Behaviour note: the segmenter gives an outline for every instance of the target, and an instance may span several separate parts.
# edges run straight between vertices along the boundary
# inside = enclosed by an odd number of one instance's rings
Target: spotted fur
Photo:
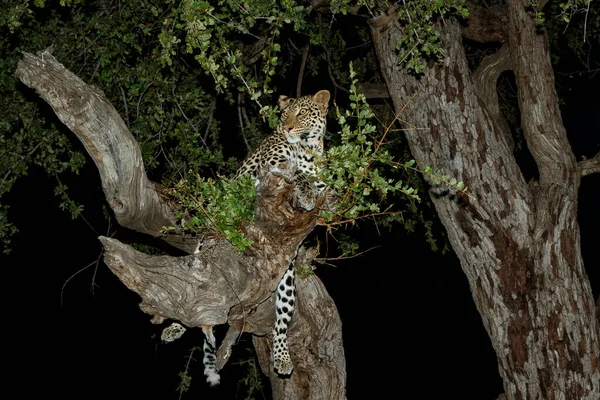
[[[314,162],[315,156],[322,156],[324,152],[323,140],[326,129],[326,117],[330,95],[327,90],[322,90],[312,96],[304,96],[297,98],[290,98],[286,96],[280,96],[279,103],[282,110],[279,124],[274,133],[266,138],[255,151],[248,156],[236,175],[251,174],[256,180],[259,169],[269,164],[275,166],[282,162],[291,161],[296,167],[296,176],[301,178],[303,174],[314,178],[318,172]],[[326,184],[316,181],[314,187],[318,194],[324,190]],[[311,192],[306,196],[314,196]]]
[[[294,281],[295,275],[294,263],[292,262],[286,271],[279,283],[276,292],[276,321],[273,330],[273,350],[274,368],[275,372],[281,375],[291,375],[293,368],[292,361],[288,349],[288,331],[295,307],[295,285]]]
[[[268,165],[274,167],[283,162],[292,162],[296,168],[294,177],[296,205],[310,211],[314,208],[317,196],[324,190],[326,184],[313,179],[318,172],[313,159],[324,154],[323,138],[326,131],[326,117],[330,95],[327,90],[322,90],[312,96],[303,96],[296,99],[281,95],[278,102],[282,110],[279,124],[273,134],[264,139],[258,148],[246,158],[237,175],[249,174],[258,182],[258,171]],[[276,307],[275,324],[273,330],[273,356],[275,373],[288,377],[294,369],[288,348],[288,332],[295,306],[294,266],[292,262],[277,285],[275,303]],[[204,356],[203,362],[208,383],[214,385],[219,383],[219,375],[216,369],[216,350],[215,339],[211,329],[205,329]]]
[[[322,90],[311,96],[303,96],[298,98],[280,97],[279,104],[282,110],[279,124],[273,134],[265,139],[258,148],[244,162],[237,175],[250,174],[256,179],[259,170],[269,164],[274,167],[280,163],[290,161],[297,167],[294,178],[295,186],[295,200],[297,205],[307,210],[313,210],[318,195],[325,189],[325,183],[312,179],[318,173],[313,158],[324,155],[324,145],[323,140],[326,130],[326,117],[330,95],[327,90]],[[275,373],[287,376],[293,372],[293,366],[288,347],[288,332],[295,306],[294,266],[292,262],[280,281],[276,290],[276,315],[273,331],[273,356]]]

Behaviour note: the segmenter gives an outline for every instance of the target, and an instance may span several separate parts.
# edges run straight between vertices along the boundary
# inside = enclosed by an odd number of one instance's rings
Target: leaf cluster
[[[387,131],[377,138],[377,126],[373,120],[375,115],[369,106],[364,95],[356,90],[357,78],[350,64],[350,74],[352,81],[349,98],[351,102],[345,111],[336,106],[337,118],[341,128],[339,135],[339,144],[330,147],[327,151],[326,156],[319,161],[320,168],[319,179],[323,181],[339,195],[336,212],[322,211],[327,225],[349,223],[359,219],[388,213],[392,205],[382,206],[389,194],[401,193],[415,200],[420,201],[415,189],[393,175],[394,171],[404,166],[394,159],[384,144]]]
[[[299,33],[310,26],[310,20],[305,19],[311,9],[310,4],[299,4],[292,0],[279,0],[275,6],[270,0],[256,0],[211,2],[188,0],[184,0],[172,8],[163,21],[163,27],[159,37],[161,48],[160,58],[164,65],[171,65],[175,56],[183,52],[193,55],[203,71],[213,79],[217,92],[230,92],[232,85],[237,85],[238,90],[248,93],[251,100],[259,105],[261,114],[274,122],[273,109],[269,104],[263,104],[264,97],[272,94],[272,77],[277,73],[281,73],[281,34],[287,27]]]
[[[468,17],[469,13],[464,0],[437,0],[433,1],[412,1],[407,3],[402,2],[398,11],[398,18],[405,27],[404,33],[396,45],[399,60],[410,70],[418,74],[422,72],[428,59],[440,62],[444,59],[444,54],[438,31],[435,26],[436,22],[445,15],[456,15],[463,18]]]
[[[173,186],[165,191],[170,201],[174,203],[177,209],[176,215],[178,222],[178,226],[165,228],[165,231],[179,229],[185,233],[223,237],[233,245],[237,251],[242,251],[253,243],[244,236],[242,228],[252,221],[256,194],[253,181],[248,175],[237,178],[231,178],[221,177],[220,179],[204,178],[197,174],[190,174],[188,179],[182,179]]]
[[[133,2],[86,2],[28,1],[9,0],[0,16],[0,199],[10,192],[17,180],[27,175],[32,165],[41,168],[56,181],[56,193],[58,205],[75,216],[81,214],[83,207],[68,200],[68,188],[61,183],[60,176],[67,173],[78,174],[86,162],[81,146],[58,120],[48,105],[18,82],[14,74],[22,51],[33,52],[51,47],[55,57],[87,82],[99,87],[120,113],[140,145],[147,173],[154,179],[179,179],[190,169],[197,171],[230,172],[236,166],[224,158],[218,133],[219,122],[214,113],[216,101],[210,80],[207,88],[185,58],[179,57],[168,67],[162,65],[156,39],[162,29],[157,16],[169,14],[172,5],[170,1],[157,2],[144,0]],[[9,206],[0,205],[0,241],[8,252],[11,235],[17,230],[8,218]]]

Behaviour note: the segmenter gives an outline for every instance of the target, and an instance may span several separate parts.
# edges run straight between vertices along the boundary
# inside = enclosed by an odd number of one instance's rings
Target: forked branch
[[[157,256],[146,255],[114,239],[100,237],[105,249],[104,261],[126,286],[141,296],[141,310],[154,316],[152,322],[159,323],[168,318],[180,321],[191,328],[228,323],[232,328],[225,342],[223,363],[229,355],[236,336],[243,332],[265,335],[272,331],[274,316],[273,292],[279,280],[297,253],[301,243],[317,223],[317,212],[303,212],[293,208],[293,166],[286,162],[276,166],[276,171],[267,170],[260,173],[254,220],[246,228],[246,235],[255,244],[241,254],[234,251],[233,246],[224,240],[207,239],[195,254],[183,257]],[[88,85],[58,62],[47,50],[34,55],[25,52],[15,74],[27,86],[34,89],[53,109],[59,118],[81,141],[98,168],[105,196],[120,225],[151,235],[157,235],[164,226],[174,226],[175,215],[170,205],[161,198],[158,185],[149,181],[145,173],[139,146],[120,116],[101,91]],[[298,394],[287,399],[303,399],[305,389],[318,393],[332,392],[319,398],[336,400],[345,398],[345,366],[341,337],[341,325],[333,302],[315,276],[309,281],[298,285],[298,315],[290,332],[291,346],[296,362],[293,379],[284,381],[271,375],[274,398],[282,398],[284,392]],[[176,232],[164,238],[167,242],[190,253],[199,248],[199,239],[187,238]],[[272,369],[269,350],[260,349],[259,356],[266,372]],[[317,203],[322,206],[326,199],[321,198]],[[315,346],[304,346],[308,341]]]

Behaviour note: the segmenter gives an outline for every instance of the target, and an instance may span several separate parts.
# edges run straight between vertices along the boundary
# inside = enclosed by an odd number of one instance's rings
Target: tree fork
[[[429,63],[420,77],[407,73],[398,62],[395,46],[402,33],[401,27],[394,23],[395,10],[370,21],[371,31],[380,66],[396,110],[404,110],[402,118],[410,123],[406,136],[414,158],[465,182],[474,198],[461,207],[444,198],[432,200],[469,282],[475,303],[496,352],[507,399],[597,399],[600,395],[600,332],[589,282],[583,267],[576,214],[578,175],[593,170],[593,162],[577,165],[565,136],[556,101],[547,48],[534,31],[535,19],[528,15],[523,5],[508,3],[509,37],[510,67],[524,72],[519,85],[521,112],[523,124],[544,121],[540,128],[534,124],[525,129],[542,129],[526,137],[540,168],[540,181],[527,184],[513,156],[511,148],[494,111],[490,111],[482,101],[494,102],[493,96],[483,95],[466,63],[459,24],[449,17],[438,28],[446,57],[442,64]],[[498,73],[478,75],[488,80]]]
[[[254,340],[263,370],[271,379],[274,399],[345,399],[345,365],[339,316],[332,300],[316,276],[297,280],[297,313],[290,330],[290,349],[295,364],[291,379],[280,379],[271,372],[270,335],[274,320],[274,288],[296,254],[304,264],[310,264],[310,252],[299,250],[302,242],[317,224],[317,212],[302,212],[291,207],[293,166],[285,163],[278,166],[278,172],[262,171],[255,210],[255,219],[246,228],[246,236],[256,243],[240,255],[224,239],[185,237],[178,233],[160,237],[170,244],[193,254],[185,257],[151,256],[142,253],[114,239],[99,237],[105,249],[105,262],[126,286],[142,297],[141,309],[154,316],[152,322],[159,323],[168,318],[178,320],[191,328],[228,322],[231,328],[220,351],[218,363],[221,367],[231,355],[231,346],[239,334],[246,332],[264,336]],[[118,221],[123,226],[156,237],[165,226],[176,226],[174,208],[160,196],[160,186],[150,181],[145,174],[140,150],[136,141],[117,112],[101,91],[88,85],[62,65],[47,50],[34,55],[25,52],[17,67],[16,76],[27,86],[34,89],[53,109],[59,118],[81,141],[98,168],[104,194]],[[328,207],[332,199],[326,194],[319,199],[318,207]]]

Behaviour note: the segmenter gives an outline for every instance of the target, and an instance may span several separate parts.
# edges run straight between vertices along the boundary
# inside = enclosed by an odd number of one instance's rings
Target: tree
[[[461,208],[443,199],[433,199],[436,209],[470,284],[473,296],[497,354],[507,398],[595,398],[600,391],[598,352],[600,348],[598,319],[595,315],[592,292],[581,260],[579,230],[577,223],[577,194],[581,177],[600,170],[600,156],[577,163],[571,150],[561,118],[546,34],[538,31],[536,19],[527,11],[531,3],[524,1],[507,1],[502,13],[494,15],[500,29],[491,33],[478,31],[476,19],[470,21],[472,38],[480,41],[497,40],[497,35],[505,35],[505,43],[497,52],[485,58],[474,74],[469,70],[462,47],[460,26],[455,20],[439,26],[441,42],[446,54],[443,65],[426,66],[418,78],[402,72],[392,55],[402,32],[391,16],[395,15],[396,7],[392,7],[386,15],[371,20],[373,39],[390,94],[397,110],[403,109],[404,117],[416,126],[428,126],[430,134],[424,135],[409,129],[407,137],[413,155],[428,164],[437,166],[465,181],[476,200]],[[509,68],[515,73],[523,134],[538,169],[538,178],[527,184],[513,156],[501,120],[495,87],[499,74]]]
[[[600,155],[576,163],[561,120],[546,32],[539,27],[539,13],[546,4],[517,1],[486,8],[469,3],[470,19],[462,22],[448,12],[454,9],[465,15],[460,2],[447,1],[434,10],[428,2],[380,5],[316,2],[308,18],[301,6],[269,10],[256,1],[238,9],[228,4],[216,10],[207,3],[184,3],[166,18],[174,26],[183,24],[188,49],[228,98],[236,97],[225,88],[235,79],[263,114],[270,112],[264,102],[278,74],[291,66],[281,66],[281,44],[291,24],[320,48],[332,84],[340,90],[352,79],[341,68],[343,48],[333,46],[343,35],[335,34],[328,41],[323,17],[342,12],[351,24],[366,9],[374,51],[387,91],[394,105],[396,119],[401,115],[411,153],[421,165],[432,166],[468,186],[468,196],[457,190],[458,203],[445,196],[431,197],[470,284],[473,297],[496,352],[507,398],[595,398],[600,390],[599,320],[594,314],[594,302],[581,257],[576,216],[580,177],[600,171]],[[155,149],[169,143],[144,140],[154,132],[162,133],[165,125],[177,133],[173,154],[181,150],[183,162],[172,169],[192,167],[202,171],[225,163],[216,138],[206,136],[212,130],[212,110],[205,135],[198,135],[198,121],[190,121],[180,103],[196,111],[214,108],[214,101],[203,90],[195,91],[198,101],[175,95],[170,111],[165,100],[147,101],[144,94],[152,86],[160,93],[179,90],[160,72],[163,67],[180,74],[179,87],[192,88],[181,50],[180,32],[175,28],[160,31],[162,67],[156,63],[157,47],[136,45],[135,34],[116,28],[114,41],[132,44],[128,54],[121,48],[98,57],[97,63],[84,63],[81,71],[93,78],[102,67],[98,82],[106,94],[85,84],[46,51],[36,56],[26,54],[16,69],[18,78],[50,104],[61,121],[79,138],[100,172],[104,194],[119,224],[155,236],[166,226],[176,226],[176,212],[162,196],[163,189],[149,180],[143,167],[142,156],[151,170],[171,173],[170,167],[153,167]],[[264,336],[270,329],[272,317],[271,289],[298,252],[298,264],[307,265],[315,253],[297,249],[318,221],[318,215],[288,208],[294,191],[283,175],[267,173],[257,191],[255,218],[244,230],[255,245],[241,255],[225,240],[191,238],[179,232],[163,236],[168,243],[189,253],[200,252],[186,257],[150,257],[112,239],[102,238],[106,263],[123,282],[143,298],[142,309],[155,316],[154,323],[173,317],[188,326],[204,327],[228,322],[230,329],[220,350],[219,364],[224,365],[241,330]],[[333,303],[315,276],[299,282],[300,297],[315,301],[300,304],[291,339],[297,367],[290,380],[280,380],[270,372],[268,337],[253,340],[264,372],[271,376],[274,398],[344,398],[345,370],[339,320]],[[522,134],[536,164],[538,174],[528,185],[513,155],[512,137],[496,92],[497,80],[505,70],[513,70],[518,91]],[[465,56],[463,36],[477,42],[500,42],[502,46],[472,70]],[[204,139],[208,152],[194,156],[186,151],[185,129]],[[101,1],[86,23],[103,21],[105,15],[132,16]],[[116,79],[123,71],[108,72],[114,59],[126,66],[134,65],[124,87]],[[146,41],[155,33],[150,22],[132,19]],[[301,64],[318,71],[319,63],[308,57],[309,43],[302,50]],[[125,123],[110,103],[124,97]],[[260,34],[251,46],[233,37],[252,34],[254,28]],[[355,66],[364,79],[375,59]],[[95,38],[82,41],[81,55],[87,56]],[[245,118],[244,94],[237,97],[241,122]],[[426,179],[439,186],[440,175],[425,174]],[[265,15],[274,17],[257,28],[253,25]],[[237,14],[248,20],[223,21]],[[57,23],[51,30],[71,32]],[[169,12],[152,9],[153,18]],[[442,187],[458,186],[443,178]],[[57,160],[40,159],[52,168]],[[115,28],[112,20],[101,32]],[[31,145],[29,154],[35,154],[38,147]],[[75,214],[78,207],[68,202]]]

